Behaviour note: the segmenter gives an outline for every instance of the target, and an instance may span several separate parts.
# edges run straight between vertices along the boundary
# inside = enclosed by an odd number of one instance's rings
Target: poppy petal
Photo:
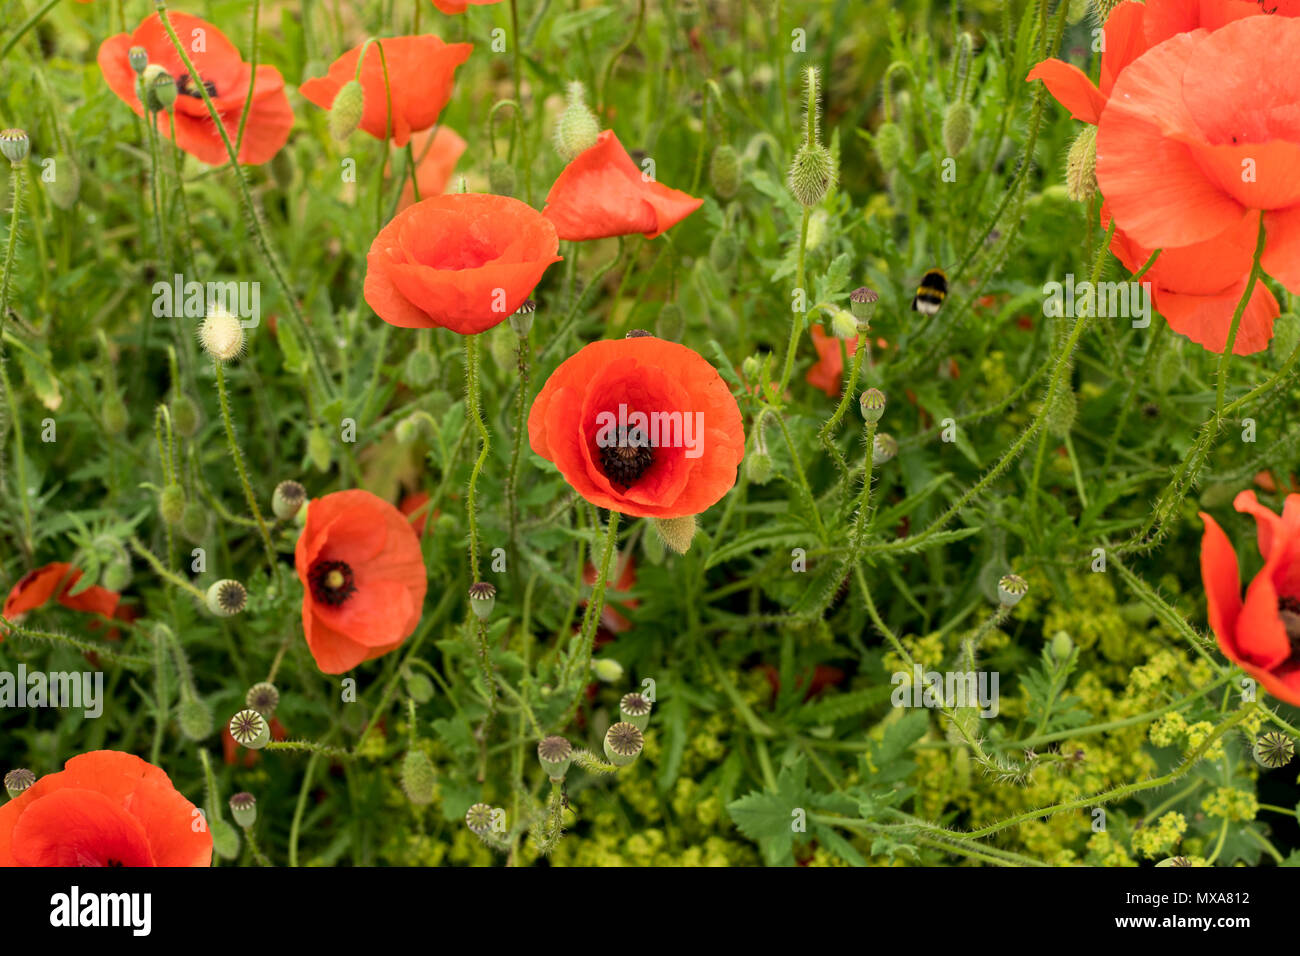
[[[1106,97],[1079,68],[1058,59],[1048,59],[1037,64],[1026,77],[1027,81],[1042,80],[1050,93],[1075,119],[1094,125],[1098,123],[1106,103]]]

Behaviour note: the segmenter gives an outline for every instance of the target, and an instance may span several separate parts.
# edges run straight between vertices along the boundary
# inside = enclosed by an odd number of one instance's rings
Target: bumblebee
[[[945,273],[940,269],[930,269],[924,274],[913,298],[911,308],[926,315],[933,315],[937,313],[945,301],[948,289],[948,281]]]

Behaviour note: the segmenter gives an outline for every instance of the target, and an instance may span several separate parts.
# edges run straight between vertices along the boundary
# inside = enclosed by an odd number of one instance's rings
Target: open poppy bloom
[[[378,233],[369,250],[364,291],[366,301],[382,319],[396,326],[408,328],[447,328],[462,334],[476,334],[498,325],[527,300],[548,266],[559,261],[556,229],[533,208],[518,200],[493,195],[460,193],[427,198],[401,212]]]
[[[568,483],[586,500],[600,507],[642,517],[673,518],[699,514],[721,499],[734,484],[746,441],[738,405],[717,371],[699,354],[684,346],[643,334],[631,338],[600,341],[588,345],[560,365],[543,386],[530,411],[528,425],[530,446],[537,454],[555,463]]]
[[[1240,206],[1235,220],[1223,220],[1217,228],[1192,241],[1187,234],[1163,234],[1160,242],[1149,241],[1153,234],[1131,217],[1137,212],[1151,220],[1164,220],[1163,206],[1180,203],[1184,185],[1172,186],[1165,180],[1166,164],[1149,142],[1141,147],[1132,140],[1124,152],[1107,151],[1099,134],[1097,176],[1107,200],[1102,209],[1102,226],[1109,226],[1112,211],[1119,210],[1111,249],[1132,272],[1140,268],[1157,246],[1163,251],[1143,279],[1151,284],[1154,305],[1175,331],[1218,353],[1225,348],[1234,309],[1244,293],[1259,221]],[[1042,79],[1054,97],[1078,119],[1097,126],[1110,105],[1117,102],[1117,84],[1144,54],[1179,37],[1204,36],[1247,18],[1259,21],[1253,29],[1266,31],[1281,20],[1264,20],[1265,10],[1251,0],[1152,0],[1145,4],[1125,2],[1115,8],[1106,22],[1099,89],[1076,67],[1051,58],[1035,66],[1027,79]],[[1245,311],[1233,349],[1235,354],[1248,354],[1266,348],[1279,307],[1270,290],[1258,282]],[[1161,74],[1153,84],[1145,66],[1125,86],[1115,115],[1125,115],[1152,90],[1182,85],[1182,70],[1161,60]],[[1126,197],[1115,206],[1115,170],[1124,178],[1143,183],[1119,192]],[[1300,3],[1275,4],[1277,17],[1300,16]],[[1248,60],[1254,54],[1239,51],[1235,55]],[[1126,128],[1107,121],[1112,131]],[[1191,96],[1188,89],[1173,97]],[[1151,107],[1158,114],[1163,105]]]
[[[1269,693],[1289,703],[1300,705],[1300,494],[1288,494],[1281,517],[1259,503],[1253,491],[1242,491],[1233,502],[1237,511],[1250,514],[1256,519],[1258,545],[1265,564],[1247,588],[1243,604],[1237,556],[1226,534],[1208,514],[1200,513],[1205,526],[1201,555],[1201,567],[1207,599],[1209,622],[1224,655],[1261,682]]]
[[[424,563],[416,533],[409,521],[398,509],[369,492],[351,489],[308,501],[305,525],[295,548],[295,566],[304,588],[302,619],[307,644],[322,673],[337,674],[396,649],[414,630],[420,619],[427,583]]]
[[[392,138],[394,146],[404,147],[412,133],[432,128],[451,96],[456,68],[467,60],[473,48],[469,43],[448,44],[432,35],[383,38],[369,45],[359,78],[364,96],[364,110],[358,126],[376,139]],[[356,67],[364,45],[349,50],[331,64],[326,76],[307,80],[298,88],[302,95],[317,106],[329,110],[339,90],[356,76]],[[387,65],[387,84],[385,80],[384,61]],[[393,112],[389,116],[390,97]]]
[[[102,749],[70,758],[62,771],[46,775],[0,809],[0,866],[48,867],[123,866],[207,867],[211,864],[212,838],[197,808],[175,789],[165,771],[131,754]]]
[[[452,15],[464,13],[469,6],[489,5],[501,2],[501,0],[432,0],[433,4],[444,14]]]
[[[653,239],[698,209],[704,201],[645,178],[612,131],[607,129],[599,134],[597,142],[574,158],[559,175],[548,194],[543,214],[553,223],[560,238],[575,241],[605,238],[640,233]]]
[[[294,121],[281,73],[271,65],[258,65],[255,80],[252,67],[243,61],[236,47],[216,27],[195,16],[172,11],[168,17],[196,69],[233,146],[238,141],[240,121],[252,81],[253,95],[238,156],[239,163],[256,165],[269,162],[286,143]],[[128,52],[134,45],[146,49],[149,63],[162,66],[176,81],[177,98],[170,112],[157,113],[157,128],[162,137],[171,137],[171,114],[175,117],[176,145],[208,165],[226,164],[230,156],[201,96],[166,31],[157,12],[147,17],[133,33],[113,35],[101,44],[97,60],[108,86],[140,116],[146,115],[136,90],[137,78],[128,61]]]
[[[439,125],[435,129],[414,134],[410,140],[416,160],[416,181],[421,199],[443,194],[458,162],[467,145],[463,138],[449,127]],[[399,211],[415,203],[415,190],[408,176],[404,182],[402,196],[399,202]]]
[[[106,618],[115,618],[120,598],[118,593],[93,584],[76,595],[68,594],[81,578],[82,572],[66,563],[51,563],[28,573],[14,585],[4,603],[2,617],[13,622],[23,615],[42,606],[52,599],[73,610],[98,614]]]

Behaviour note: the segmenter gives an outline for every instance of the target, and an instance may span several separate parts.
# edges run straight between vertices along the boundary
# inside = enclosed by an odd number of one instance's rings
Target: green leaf
[[[755,791],[729,804],[727,808],[733,821],[743,834],[758,843],[767,865],[793,865],[794,822],[797,818],[795,811],[807,811],[810,794],[806,787],[806,762],[801,756],[780,771],[775,791]]]

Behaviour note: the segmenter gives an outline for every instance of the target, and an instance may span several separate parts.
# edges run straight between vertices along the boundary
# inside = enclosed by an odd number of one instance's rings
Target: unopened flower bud
[[[105,565],[100,576],[100,584],[108,590],[121,593],[130,585],[133,576],[131,562],[126,556],[122,555],[115,558]]]
[[[735,237],[728,231],[720,231],[715,236],[711,244],[709,254],[710,262],[717,271],[724,272],[732,266],[736,260],[739,252],[739,245]]]
[[[200,416],[197,406],[189,396],[183,393],[178,393],[173,398],[171,404],[171,415],[173,424],[177,432],[188,438],[192,437],[197,433],[200,423]]]
[[[864,286],[856,289],[850,293],[850,306],[852,314],[858,322],[859,331],[865,331],[874,313],[879,298],[878,293]]]
[[[11,798],[16,798],[34,784],[37,776],[30,770],[25,768],[17,768],[6,773],[3,780],[5,788]]]
[[[600,133],[600,125],[595,115],[586,104],[584,87],[578,80],[568,83],[566,98],[568,103],[555,128],[554,142],[557,152],[567,162],[595,144]]]
[[[335,97],[328,114],[328,126],[330,134],[335,140],[343,141],[357,129],[364,113],[365,105],[364,89],[357,80],[351,79],[341,87]]]
[[[292,480],[280,481],[273,492],[272,509],[278,519],[285,521],[294,518],[307,499],[305,488],[299,482]]]
[[[887,401],[885,394],[880,389],[872,387],[862,392],[859,397],[859,406],[863,419],[869,423],[879,422],[883,415]]]
[[[183,692],[177,711],[178,723],[183,736],[192,741],[200,741],[212,734],[213,717],[211,709],[200,699],[190,692]]]
[[[244,709],[235,714],[230,721],[229,728],[230,733],[237,743],[249,749],[255,750],[262,749],[270,740],[270,727],[266,719],[257,711],[250,709]]]
[[[715,193],[720,199],[729,200],[737,194],[740,184],[740,164],[739,157],[734,147],[729,144],[719,144],[714,150],[711,156],[709,170],[710,182]]]
[[[973,111],[969,104],[960,100],[950,104],[945,111],[943,120],[942,131],[945,148],[949,157],[957,156],[965,147],[970,140],[973,123]]]
[[[857,319],[847,310],[839,309],[832,315],[831,324],[832,335],[838,339],[851,340],[856,337],[858,329]]]
[[[805,143],[798,150],[789,170],[788,185],[793,196],[803,207],[813,207],[821,202],[835,182],[836,173],[831,155],[825,147],[819,144],[809,145]]]
[[[424,348],[417,348],[408,355],[403,367],[402,379],[405,384],[414,388],[422,388],[430,384],[436,376],[438,371],[438,365],[436,357],[432,352]]]
[[[685,329],[685,321],[681,308],[674,302],[665,302],[660,309],[655,324],[655,335],[662,340],[675,342],[680,341]]]
[[[499,158],[492,160],[489,166],[488,173],[489,188],[492,193],[502,196],[513,197],[517,187],[517,177],[513,167],[508,161]]]
[[[242,828],[246,829],[254,825],[257,815],[255,798],[251,793],[241,792],[232,795],[229,800],[229,804],[235,823]]]
[[[653,518],[655,530],[666,545],[678,554],[684,554],[691,546],[696,530],[696,518],[693,514],[675,518]]]
[[[198,327],[199,342],[206,352],[215,359],[221,361],[229,361],[239,357],[242,353],[245,342],[244,332],[240,319],[223,309],[217,308],[209,311]]]
[[[747,477],[750,482],[759,485],[764,485],[771,479],[773,472],[773,464],[770,454],[764,451],[755,451],[745,457],[744,461]]]
[[[206,592],[205,603],[211,613],[219,617],[232,617],[243,611],[247,603],[247,591],[240,581],[229,579],[222,579],[212,584]]]
[[[1271,731],[1263,734],[1256,741],[1253,747],[1253,754],[1256,761],[1262,766],[1272,769],[1283,766],[1289,762],[1294,755],[1294,741],[1287,734],[1277,731]]]
[[[426,703],[433,698],[435,691],[434,685],[427,675],[413,669],[408,669],[403,673],[407,695],[418,704]]]
[[[643,731],[648,726],[653,705],[649,699],[640,693],[632,692],[625,695],[621,698],[619,708],[622,719]]]
[[[1050,650],[1053,657],[1059,662],[1065,662],[1069,657],[1073,650],[1074,644],[1069,634],[1064,631],[1057,631],[1053,637],[1050,644]]]
[[[1028,590],[1028,582],[1017,574],[1007,574],[998,581],[997,591],[1000,604],[1006,607],[1013,607],[1024,597]]]
[[[128,62],[133,72],[139,75],[144,72],[149,63],[147,50],[144,47],[136,45],[131,47],[128,52]]]
[[[181,520],[186,502],[184,490],[180,484],[174,482],[164,487],[160,493],[159,500],[159,513],[165,522],[172,525],[178,524]]]
[[[571,763],[572,755],[572,745],[566,738],[559,736],[549,736],[539,742],[537,750],[539,761],[550,779],[555,780],[563,779]]]
[[[476,616],[482,621],[486,621],[491,614],[494,607],[497,592],[495,586],[488,582],[479,581],[473,584],[469,589],[470,605]]]
[[[874,464],[883,464],[893,459],[898,454],[899,448],[897,441],[892,435],[879,431],[873,438],[873,456],[872,460]]]
[[[187,540],[197,543],[201,542],[207,535],[210,518],[210,513],[204,505],[196,500],[186,503],[182,512],[179,526],[181,533]]]
[[[610,763],[619,767],[630,765],[637,759],[644,747],[644,736],[639,728],[629,722],[624,721],[612,724],[605,735],[604,744],[605,754]]]
[[[1071,200],[1085,202],[1092,198],[1098,191],[1096,176],[1096,145],[1097,127],[1085,124],[1071,146],[1067,158],[1066,181],[1067,194]]]
[[[257,711],[265,717],[270,718],[274,713],[280,701],[280,696],[277,688],[272,683],[264,681],[255,684],[247,691],[245,701],[247,707]]]
[[[528,335],[531,329],[537,305],[534,299],[528,299],[513,313],[509,316],[508,321],[511,327],[518,337],[522,338]]]
[[[407,752],[402,764],[401,775],[401,785],[409,801],[415,805],[425,805],[432,802],[436,780],[436,772],[431,760],[423,750],[414,749]]]
[[[898,166],[901,161],[904,149],[904,140],[901,128],[892,122],[886,122],[879,127],[874,139],[874,146],[877,159],[883,169],[887,172],[891,172]]]
[[[27,158],[30,147],[30,142],[27,133],[21,129],[12,128],[0,130],[0,153],[14,165],[21,165]]]
[[[140,81],[143,104],[149,111],[155,113],[169,109],[174,104],[177,94],[176,81],[168,71],[158,64],[149,64],[140,76]]]
[[[599,680],[606,683],[613,683],[622,679],[624,672],[622,665],[616,660],[609,658],[599,658],[591,662],[591,670],[594,676]]]
[[[238,832],[229,824],[220,818],[209,821],[209,829],[212,839],[214,852],[223,859],[234,859],[239,855],[240,847],[240,840]]]

